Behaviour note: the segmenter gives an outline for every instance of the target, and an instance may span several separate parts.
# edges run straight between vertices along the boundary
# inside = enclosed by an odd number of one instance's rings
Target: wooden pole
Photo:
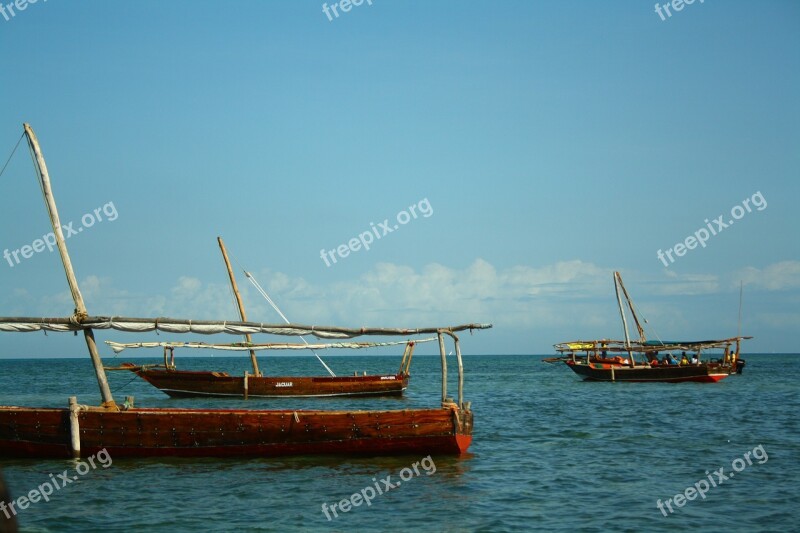
[[[618,303],[619,309],[623,324],[624,328],[625,340],[625,346],[627,350],[629,356],[632,360],[632,356],[630,348],[630,340],[627,322],[625,315],[624,310],[621,299],[619,289],[618,279],[619,273],[614,271],[615,290]],[[613,371],[612,373],[612,381],[613,379]]]
[[[738,320],[737,337],[741,337],[741,324],[742,310],[743,288],[743,282],[744,281],[740,280],[740,288],[739,309]]]
[[[81,454],[79,419],[78,415],[80,408],[77,402],[77,397],[72,395],[69,399],[70,423],[70,445],[73,458],[80,458]]]
[[[218,243],[222,253],[225,262],[229,277],[236,300],[240,316],[243,322],[247,322],[246,314],[231,265],[227,253],[224,243],[221,237],[218,237]],[[259,370],[256,354],[254,350],[250,350],[250,355],[255,377],[259,377],[262,375]],[[252,343],[251,335],[246,333],[245,338],[247,343]]]
[[[24,128],[39,177],[47,209],[69,286],[75,305],[75,318],[80,321],[89,316],[88,315],[71,262],[65,242],[54,196],[51,188],[49,176],[44,158],[36,137],[30,125],[25,123]],[[100,356],[97,348],[93,332],[89,327],[83,330],[85,339],[94,368],[101,394],[103,406],[110,409],[118,409],[111,393]]]
[[[440,331],[437,333],[441,356],[442,390],[442,403],[446,402],[447,396],[447,370],[446,353],[443,335],[444,334]]]
[[[406,345],[398,372],[400,374],[408,375],[410,374],[409,370],[415,346],[415,341],[409,341]]]
[[[451,334],[454,340],[455,350],[457,359],[459,380],[458,383],[458,406],[463,409],[463,388],[464,380],[463,365],[459,339],[455,334]]]
[[[151,331],[157,325],[169,324],[171,326],[212,326],[245,327],[258,333],[292,336],[314,335],[319,338],[351,338],[363,336],[409,336],[425,334],[435,334],[441,331],[454,332],[469,330],[480,330],[493,328],[492,324],[465,324],[456,326],[415,328],[344,327],[290,323],[271,324],[260,322],[223,321],[171,318],[146,318],[124,317],[115,315],[111,328],[121,331],[126,331],[115,326],[117,322],[126,327],[137,326],[137,331]],[[7,324],[60,325],[74,327],[59,329],[63,331],[75,329],[72,317],[37,317],[0,317],[0,323]],[[112,317],[106,316],[90,316],[83,320],[79,329],[83,329],[85,324],[101,322],[106,325]],[[218,333],[228,333],[227,329]],[[304,330],[302,331],[286,331],[288,330]],[[345,334],[333,336],[329,334]]]
[[[408,354],[409,348],[409,344],[406,344],[403,355],[402,356],[400,365],[398,370],[398,374],[402,374],[404,373],[403,369],[404,369],[406,359]]]
[[[619,272],[615,272],[615,279],[617,279],[633,318],[639,334],[639,342],[644,343],[646,339],[643,328],[639,321],[631,299],[625,287]]]
[[[407,356],[404,352],[403,368],[401,373],[405,375],[410,375],[410,367],[413,355],[415,348],[415,342],[411,341],[406,344]]]

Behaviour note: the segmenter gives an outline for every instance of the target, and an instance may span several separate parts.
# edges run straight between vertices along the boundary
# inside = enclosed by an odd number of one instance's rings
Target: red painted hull
[[[460,454],[466,451],[472,440],[472,412],[451,407],[423,409],[381,411],[208,410],[190,409],[131,409],[124,411],[110,411],[94,408],[79,411],[81,454],[87,457],[105,448],[112,457],[145,457],[168,456],[193,457],[267,457],[287,455],[350,454],[389,455],[410,453],[425,454]],[[0,455],[7,457],[52,458],[70,458],[70,409],[13,407],[1,406],[0,411]]]
[[[611,364],[574,362],[566,361],[568,367],[588,381],[617,381],[640,382],[668,382],[673,383],[688,382],[711,383],[720,381],[730,375],[730,369],[716,365],[707,364],[682,366],[678,365],[648,367],[644,366],[631,367],[624,365],[615,365]]]
[[[247,380],[247,397],[313,397],[379,395],[401,395],[408,386],[409,378],[408,374],[326,377],[269,376],[265,377],[249,376]],[[221,372],[144,369],[131,365],[129,369],[166,394],[172,397],[204,397],[241,398],[245,396],[244,377],[231,376]]]

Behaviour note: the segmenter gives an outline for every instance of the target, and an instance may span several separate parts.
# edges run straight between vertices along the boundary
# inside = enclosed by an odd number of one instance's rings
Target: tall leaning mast
[[[77,324],[89,316],[75,275],[65,242],[54,196],[52,191],[47,167],[40,147],[34,131],[28,123],[24,123],[23,126],[40,184],[64,269],[75,306],[73,319]],[[102,399],[102,407],[113,410],[118,410],[109,387],[102,361],[99,354],[92,328],[82,328],[99,386]]]

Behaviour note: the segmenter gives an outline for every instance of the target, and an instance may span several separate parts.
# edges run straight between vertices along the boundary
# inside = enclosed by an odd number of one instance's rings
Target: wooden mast
[[[25,123],[23,125],[34,160],[49,216],[69,286],[75,305],[75,314],[74,319],[79,322],[88,317],[88,313],[77,282],[65,242],[46,164],[35,134],[29,124]],[[109,388],[102,361],[98,352],[92,328],[83,329],[86,342],[96,375],[102,398],[102,406],[111,409],[118,409]]]
[[[221,237],[218,237],[218,243],[222,253],[226,266],[231,284],[236,300],[239,312],[242,322],[247,322],[246,313],[238,288],[232,268],[230,263],[224,243]],[[254,350],[250,350],[250,355],[254,373],[255,376],[259,377],[262,375],[259,370],[256,354]],[[252,343],[252,339],[250,334],[245,334],[246,343]]]
[[[639,334],[639,342],[643,343],[646,342],[646,339],[643,328],[640,323],[632,302],[622,280],[620,272],[615,272],[615,277],[618,281],[619,285],[622,290],[636,326]]]
[[[630,340],[627,322],[625,315],[619,290],[619,285],[618,281],[619,273],[614,271],[615,290],[619,308],[623,324],[625,339],[625,346],[629,356],[632,362],[632,355],[630,347]]]

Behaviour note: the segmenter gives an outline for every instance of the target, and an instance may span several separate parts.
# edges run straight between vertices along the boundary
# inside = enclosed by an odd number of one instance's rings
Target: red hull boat
[[[138,343],[124,344],[106,341],[118,353],[128,348],[164,347],[164,365],[138,365],[127,363],[106,370],[129,370],[171,397],[179,398],[202,397],[231,398],[314,397],[349,396],[362,396],[366,395],[381,396],[402,395],[409,383],[411,362],[416,343],[437,340],[430,338],[412,341],[401,341],[377,343],[361,342],[334,343],[317,345],[280,344],[244,344],[226,345],[199,343]],[[405,344],[405,348],[397,374],[338,376],[274,376],[252,375],[246,371],[242,377],[232,376],[225,372],[176,370],[174,348],[179,347],[208,348],[221,348],[237,350],[304,348],[362,348]]]
[[[89,316],[67,250],[45,162],[32,128],[26,123],[24,129],[31,151],[62,262],[75,306],[73,316],[56,318],[18,317],[0,318],[0,332],[80,332],[84,336],[100,390],[102,402],[100,407],[79,406],[75,397],[70,397],[69,408],[45,408],[0,406],[0,455],[33,458],[54,458],[90,456],[104,449],[113,457],[183,456],[192,457],[269,456],[293,454],[347,454],[464,453],[471,442],[473,417],[469,403],[463,400],[463,370],[458,331],[491,328],[490,324],[468,324],[463,326],[411,329],[399,328],[353,328],[248,322],[210,321],[180,319]],[[350,339],[363,336],[401,336],[407,338],[423,334],[436,334],[442,365],[442,394],[440,407],[384,411],[344,410],[333,411],[311,410],[152,409],[134,408],[131,396],[122,407],[117,405],[110,390],[94,336],[94,329],[113,329],[118,331],[245,335],[250,334],[268,334],[290,336],[314,336],[320,339]],[[458,398],[455,402],[447,396],[447,356],[444,339],[446,335],[453,340],[458,367]]]
[[[651,366],[647,365],[635,366],[629,366],[621,364],[613,364],[567,360],[566,364],[576,373],[588,381],[671,382],[671,383],[688,382],[713,383],[728,377],[731,373],[729,369],[718,364],[703,364],[683,366]]]
[[[416,409],[397,411],[337,411],[154,409],[134,408],[118,411],[82,406],[71,409],[0,406],[0,455],[5,457],[66,458],[76,455],[70,444],[76,431],[80,442],[79,455],[87,457],[105,448],[112,457],[145,457],[168,456],[195,457],[229,457],[240,456],[263,457],[311,454],[459,454],[466,451],[472,440],[472,412],[451,405],[437,409]],[[76,411],[76,421],[71,423],[71,413]]]
[[[129,363],[124,363],[121,368],[127,368],[169,396],[176,398],[205,397],[233,398],[313,397],[352,396],[399,396],[408,388],[409,374],[350,376],[325,376],[311,377],[291,376],[279,377],[231,376],[224,372],[198,371],[189,371],[142,367]]]

